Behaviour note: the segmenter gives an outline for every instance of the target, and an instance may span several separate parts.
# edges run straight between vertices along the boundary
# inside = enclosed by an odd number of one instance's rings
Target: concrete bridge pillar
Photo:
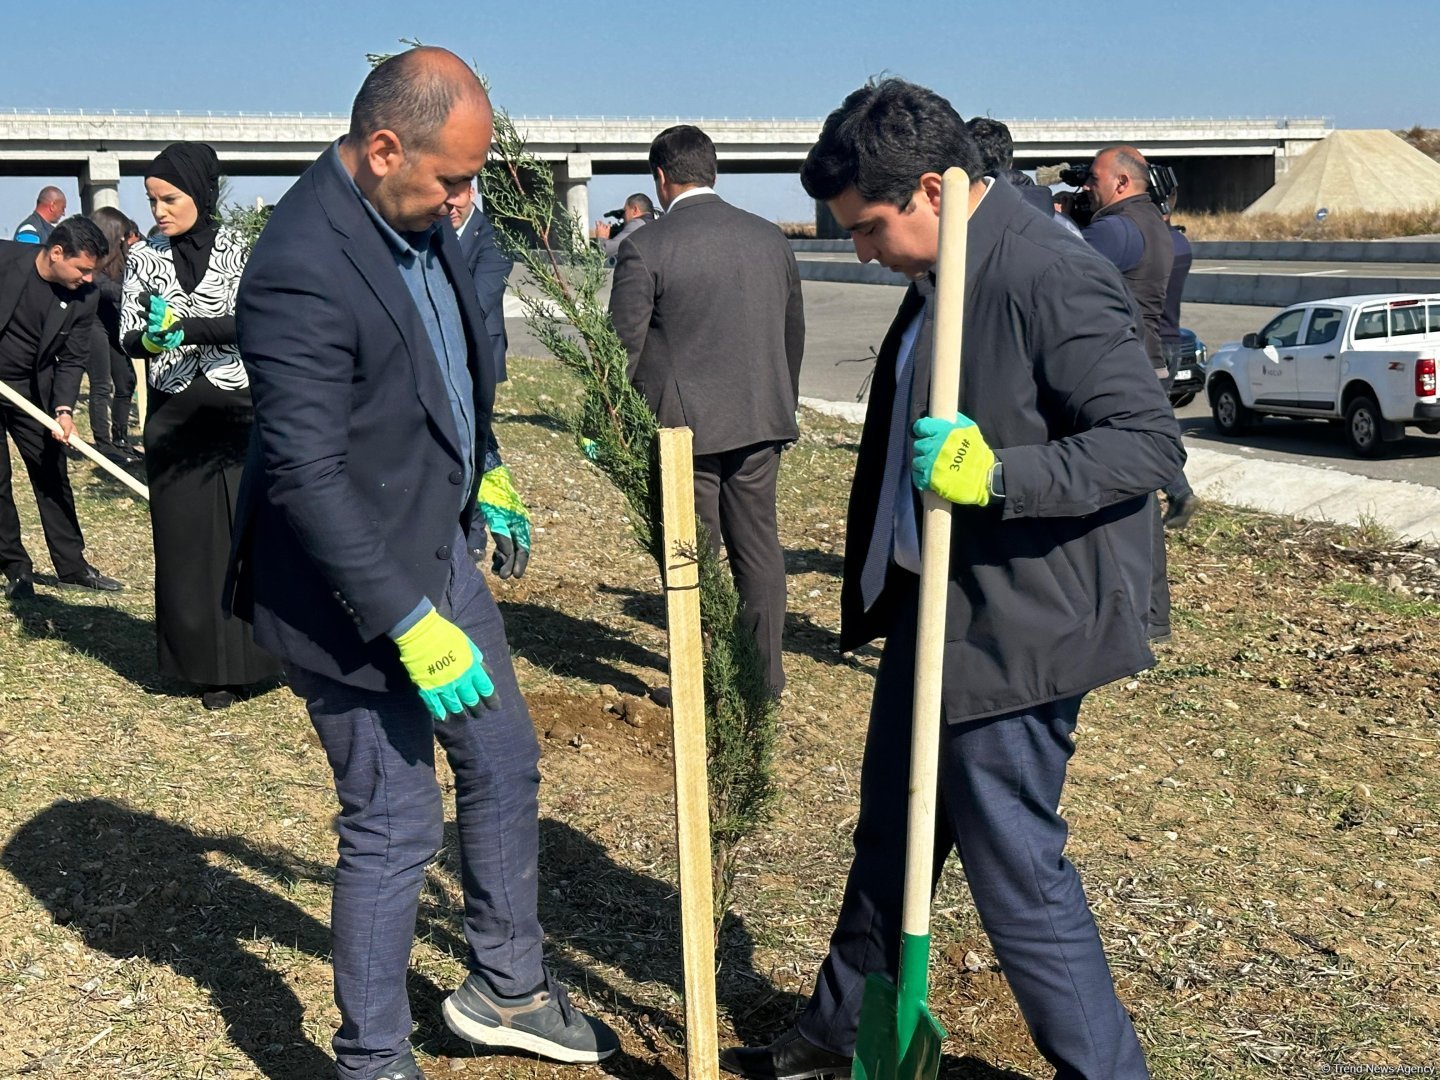
[[[588,182],[593,174],[591,157],[587,154],[569,154],[563,162],[557,162],[555,169],[556,191],[566,211],[576,218],[583,233],[588,233],[590,226],[590,212],[588,194]]]
[[[100,152],[88,155],[85,169],[80,179],[81,212],[87,215],[102,205],[118,209],[120,204],[118,192],[120,177],[119,157],[116,153]]]

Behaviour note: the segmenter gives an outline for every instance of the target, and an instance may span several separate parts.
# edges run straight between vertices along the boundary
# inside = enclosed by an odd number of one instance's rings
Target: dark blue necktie
[[[860,583],[863,607],[868,611],[883,590],[889,564],[893,539],[896,501],[909,476],[908,432],[911,400],[918,349],[925,334],[925,322],[930,316],[931,295],[926,291],[925,305],[920,315],[921,324],[917,329],[905,364],[897,382],[884,468],[870,544],[861,570]],[[908,489],[902,495],[909,497]]]

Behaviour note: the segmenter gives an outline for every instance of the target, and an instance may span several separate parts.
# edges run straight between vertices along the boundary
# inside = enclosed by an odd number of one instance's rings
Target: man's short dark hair
[[[82,215],[74,215],[57,224],[43,244],[47,249],[59,245],[65,258],[72,258],[82,253],[90,254],[98,261],[104,259],[109,253],[109,243],[99,226]]]
[[[634,193],[627,198],[625,202],[624,207],[638,210],[645,214],[654,214],[654,206],[652,201],[649,196],[643,193]]]
[[[801,180],[808,195],[822,202],[836,197],[853,185],[864,201],[889,203],[903,207],[917,188],[922,175],[932,172],[942,174],[950,167],[961,167],[973,183],[985,174],[975,142],[958,113],[943,97],[924,87],[893,77],[873,81],[851,93],[826,119],[819,138],[802,165]]]
[[[718,174],[715,146],[709,136],[693,125],[675,125],[657,134],[650,147],[647,161],[653,177],[662,168],[670,183],[712,186]]]
[[[972,117],[965,125],[976,144],[985,173],[989,175],[996,175],[1013,167],[1013,140],[1007,124],[989,117]]]
[[[365,79],[353,103],[348,138],[358,143],[381,129],[393,131],[404,146],[420,150],[431,149],[455,104],[471,93],[483,96],[483,87],[476,76],[472,88],[432,62],[432,53],[444,51],[420,46],[392,56],[376,66]]]

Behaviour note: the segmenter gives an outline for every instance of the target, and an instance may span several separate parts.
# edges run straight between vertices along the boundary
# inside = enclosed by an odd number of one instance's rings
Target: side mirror
[[[1266,342],[1264,337],[1258,333],[1253,332],[1245,334],[1242,340],[1242,344],[1244,348],[1257,350],[1265,347]]]

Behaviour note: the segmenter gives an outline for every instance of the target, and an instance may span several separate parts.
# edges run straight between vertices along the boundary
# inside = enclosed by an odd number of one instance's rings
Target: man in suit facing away
[[[476,503],[490,437],[495,375],[482,312],[448,213],[484,164],[492,136],[492,108],[478,79],[460,59],[444,49],[415,48],[375,67],[355,99],[349,133],[324,153],[281,200],[247,265],[236,305],[239,341],[255,401],[256,433],[240,497],[230,587],[232,608],[253,623],[257,643],[284,659],[291,687],[302,697],[332,768],[339,802],[339,853],[332,912],[334,982],[341,1023],[333,1041],[340,1080],[418,1080],[405,983],[425,868],[443,842],[445,813],[433,765],[437,738],[452,767],[469,978],[442,1005],[446,1022],[458,1035],[489,1048],[518,1049],[566,1062],[597,1062],[618,1048],[613,1031],[574,1009],[543,963],[543,934],[537,915],[539,744],[516,680],[500,613],[469,551],[485,541]]]
[[[92,284],[96,261],[108,254],[108,243],[96,224],[77,215],[55,227],[42,244],[0,240],[0,380],[57,420],[62,433],[52,433],[8,401],[0,402],[0,570],[6,575],[5,596],[14,601],[34,596],[33,565],[24,547],[11,482],[10,458],[3,444],[4,432],[14,441],[27,470],[39,508],[42,530],[60,583],[107,591],[121,590],[120,583],[100,573],[84,559],[84,539],[78,521],[63,448],[74,430],[73,411],[88,358],[99,296]]]
[[[450,212],[450,220],[460,242],[466,265],[472,276],[490,342],[497,383],[508,380],[505,361],[508,342],[504,318],[504,297],[508,278],[514,263],[499,247],[492,222],[477,202],[473,182],[454,203]]]
[[[629,378],[645,396],[662,426],[688,426],[694,433],[696,510],[717,549],[723,540],[748,623],[754,633],[771,690],[778,696],[784,685],[781,644],[786,602],[785,569],[775,513],[780,450],[798,437],[796,413],[804,334],[803,303],[797,265],[789,244],[775,224],[726,204],[712,189],[717,173],[715,145],[703,131],[688,124],[662,130],[650,146],[649,163],[664,216],[624,240],[619,247],[610,302],[611,317],[629,356]]]

